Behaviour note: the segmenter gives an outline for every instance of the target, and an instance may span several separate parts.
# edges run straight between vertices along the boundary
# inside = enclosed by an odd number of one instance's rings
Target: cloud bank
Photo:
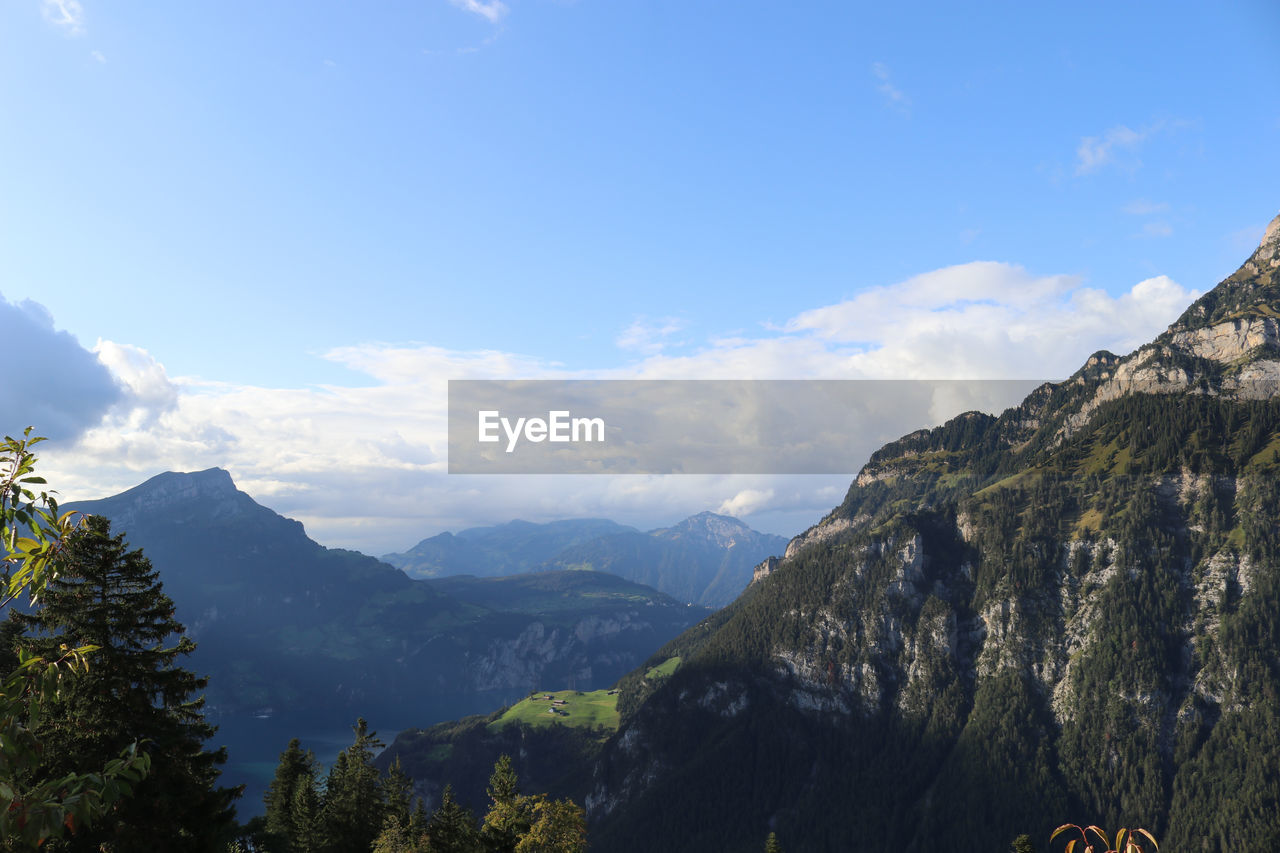
[[[977,262],[940,269],[797,314],[775,329],[665,348],[654,345],[671,337],[675,323],[663,319],[619,329],[617,342],[634,360],[612,369],[571,368],[532,355],[494,350],[451,350],[428,344],[364,344],[335,349],[324,356],[371,378],[368,387],[268,388],[171,377],[156,359],[139,347],[104,340],[89,354],[36,307],[5,305],[0,317],[29,336],[29,352],[60,352],[44,375],[24,388],[23,418],[65,440],[47,445],[50,479],[67,497],[88,498],[115,493],[161,471],[225,467],[244,490],[275,510],[303,521],[318,541],[379,553],[402,549],[437,531],[522,518],[535,521],[576,516],[605,516],[640,526],[659,526],[711,507],[773,532],[799,532],[840,501],[855,470],[839,476],[447,476],[447,380],[559,378],[826,379],[1037,379],[1066,377],[1098,348],[1127,353],[1163,330],[1198,295],[1164,276],[1141,281],[1116,297],[1069,276],[1036,275],[1010,263]],[[936,424],[974,405],[974,400],[941,400],[932,413]]]

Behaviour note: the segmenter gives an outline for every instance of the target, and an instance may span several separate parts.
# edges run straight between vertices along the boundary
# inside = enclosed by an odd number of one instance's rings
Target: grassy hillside
[[[587,692],[573,691],[539,692],[519,702],[507,709],[495,720],[487,725],[492,731],[516,723],[537,727],[561,725],[592,728],[603,727],[611,731],[616,730],[619,722],[616,690],[598,690]]]

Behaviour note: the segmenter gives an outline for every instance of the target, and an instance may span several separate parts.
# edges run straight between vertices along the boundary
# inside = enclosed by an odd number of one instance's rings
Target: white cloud
[[[677,317],[667,317],[654,320],[644,317],[640,317],[620,333],[616,340],[617,346],[624,349],[650,353],[659,352],[671,343],[670,337],[683,329],[685,324]]]
[[[101,423],[79,438],[47,445],[50,480],[68,498],[90,498],[118,492],[164,470],[228,469],[241,487],[277,511],[303,521],[318,541],[379,553],[406,548],[428,534],[519,517],[535,521],[576,516],[605,516],[642,527],[666,526],[705,508],[751,517],[752,525],[782,533],[802,530],[837,504],[855,470],[835,476],[553,476],[467,477],[447,474],[447,382],[464,378],[760,378],[1054,378],[1069,375],[1097,348],[1125,353],[1158,334],[1197,295],[1165,277],[1146,279],[1116,297],[1063,275],[1038,276],[1009,264],[979,262],[940,269],[798,314],[780,328],[715,340],[677,354],[640,350],[636,361],[609,370],[575,369],[529,355],[493,350],[458,351],[425,344],[366,344],[335,349],[325,356],[371,378],[367,387],[278,388],[222,384],[167,375],[162,365],[140,348],[101,340],[95,352],[123,389]],[[930,411],[936,422],[986,401],[939,398]],[[875,435],[858,436],[871,450],[881,442]]]
[[[128,392],[124,401],[116,406],[119,411],[121,406],[140,422],[152,422],[165,412],[172,410],[178,403],[179,387],[169,379],[162,365],[145,350],[131,345],[114,343],[100,339],[94,349],[99,361],[111,371],[118,381]]]
[[[81,35],[85,32],[83,7],[78,0],[41,0],[42,12],[46,20],[63,30],[68,36],[76,36]]]
[[[1173,235],[1173,227],[1166,222],[1160,221],[1152,221],[1144,224],[1141,232],[1142,236],[1163,238]]]
[[[92,50],[90,53],[90,57],[100,64],[106,64],[107,60],[104,54],[97,50]]]
[[[804,332],[851,346],[846,359],[846,374],[860,378],[954,378],[958,379],[1057,378],[1071,374],[1089,353],[1104,348],[1126,353],[1160,332],[1197,295],[1164,277],[1141,282],[1128,293],[1115,298],[1100,290],[1085,287],[1072,276],[1034,276],[1018,266],[989,262],[974,262],[926,273],[896,285],[868,290],[848,301],[802,313],[786,324],[787,331]]]
[[[1077,148],[1077,160],[1076,175],[1088,174],[1114,162],[1116,151],[1120,149],[1131,149],[1146,138],[1147,133],[1141,133],[1122,125],[1110,129],[1101,137],[1083,137]]]
[[[877,89],[887,100],[889,104],[905,114],[909,114],[911,100],[899,89],[892,82],[889,68],[883,62],[875,62],[871,67],[872,74],[879,82]]]
[[[449,0],[455,7],[482,17],[494,24],[499,23],[509,10],[506,4],[500,0]]]
[[[1142,163],[1136,153],[1141,146],[1158,135],[1173,133],[1195,126],[1195,123],[1180,119],[1161,119],[1136,130],[1124,125],[1118,125],[1107,130],[1100,136],[1083,137],[1077,147],[1076,177],[1093,173],[1112,165],[1132,172],[1141,167]],[[1125,212],[1142,215],[1163,211],[1168,205],[1157,205],[1139,200],[1126,207]]]
[[[768,506],[775,494],[774,489],[744,489],[720,504],[716,511],[718,513],[738,517],[748,516]]]

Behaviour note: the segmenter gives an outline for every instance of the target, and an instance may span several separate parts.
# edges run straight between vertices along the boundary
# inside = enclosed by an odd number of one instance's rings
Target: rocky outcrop
[[[1245,357],[1261,347],[1274,349],[1280,342],[1280,324],[1274,317],[1256,317],[1239,318],[1205,328],[1175,331],[1172,337],[1173,345],[1198,357],[1226,364]]]
[[[792,558],[803,549],[836,536],[865,522],[866,519],[859,518],[851,519],[839,517],[833,517],[793,538],[788,544],[784,554],[784,560]]]
[[[754,568],[751,583],[757,583],[770,575],[780,565],[781,561],[778,557],[770,556],[760,563]]]

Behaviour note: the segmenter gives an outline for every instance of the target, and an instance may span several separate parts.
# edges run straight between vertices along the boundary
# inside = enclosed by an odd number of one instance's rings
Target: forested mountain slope
[[[621,727],[594,762],[587,800],[596,850],[757,850],[771,828],[787,850],[1000,850],[1025,831],[1042,846],[1052,828],[1066,822],[1149,827],[1167,850],[1280,850],[1280,255],[1280,218],[1251,258],[1152,343],[1125,357],[1099,352],[1065,383],[1044,386],[998,418],[974,413],[905,437],[874,454],[838,508],[790,545],[738,602],[678,638],[652,660],[679,653],[684,665],[659,686],[624,678]]]

